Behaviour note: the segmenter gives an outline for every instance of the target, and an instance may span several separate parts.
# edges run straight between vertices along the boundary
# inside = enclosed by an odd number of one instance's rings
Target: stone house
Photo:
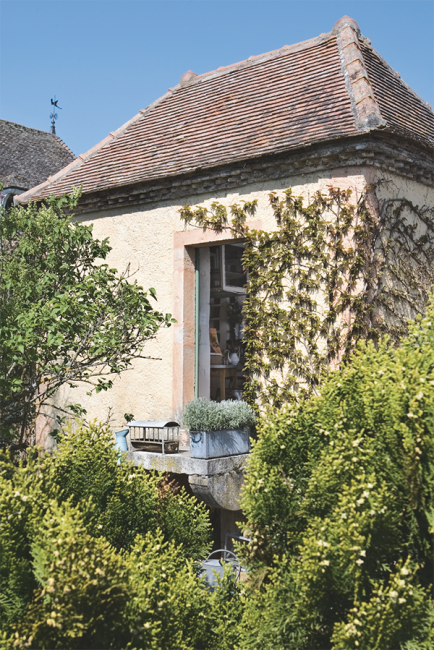
[[[292,187],[295,193],[307,197],[331,184],[359,192],[380,177],[393,180],[380,191],[406,197],[416,204],[434,206],[434,114],[429,105],[421,99],[379,55],[351,17],[341,18],[329,33],[201,75],[188,71],[178,84],[116,131],[44,182],[17,197],[17,202],[39,201],[48,196],[65,194],[75,186],[82,186],[82,196],[76,211],[77,218],[93,225],[96,237],[109,237],[113,249],[109,262],[121,271],[129,262],[141,286],[156,288],[159,310],[172,313],[178,324],[161,332],[146,351],[161,360],[142,360],[117,380],[112,391],[89,397],[85,390],[75,389],[74,396],[64,394],[65,403],[81,402],[91,416],[105,419],[110,406],[119,425],[127,411],[142,419],[180,419],[184,406],[197,394],[217,399],[242,395],[242,373],[225,369],[222,357],[226,349],[230,355],[243,336],[236,314],[243,299],[243,271],[239,263],[242,244],[222,235],[182,226],[179,210],[182,205],[208,205],[216,199],[228,206],[237,201],[258,199],[254,226],[272,230],[276,226],[268,206],[268,193]]]
[[[13,197],[24,192],[46,180],[50,176],[56,173],[74,160],[75,156],[61,139],[54,134],[42,131],[4,120],[0,120],[0,181],[3,185],[1,206],[7,208],[12,204]]]

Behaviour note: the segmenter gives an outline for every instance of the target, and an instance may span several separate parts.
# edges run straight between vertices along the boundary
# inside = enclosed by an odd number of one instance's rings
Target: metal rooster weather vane
[[[56,95],[54,95],[54,99],[51,99],[51,105],[54,106],[50,115],[51,123],[51,132],[52,134],[56,134],[55,126],[55,122],[58,118],[58,116],[56,112],[55,113],[56,109],[58,109],[62,110],[62,108],[58,106],[58,101],[60,101],[56,99]]]

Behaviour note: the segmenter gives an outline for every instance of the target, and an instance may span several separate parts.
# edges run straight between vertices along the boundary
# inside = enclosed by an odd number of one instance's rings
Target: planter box
[[[249,439],[250,429],[244,429],[213,431],[190,431],[190,446],[192,458],[212,458],[242,454],[248,453],[250,448]]]

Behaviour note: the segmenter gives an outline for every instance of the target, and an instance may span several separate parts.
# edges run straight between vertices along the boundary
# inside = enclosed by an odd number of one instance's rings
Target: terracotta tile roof
[[[402,102],[402,95],[409,94],[407,125],[407,133],[432,144],[433,140],[425,137],[434,124],[433,112],[389,70],[385,75],[377,71],[384,64],[372,49],[366,48],[368,63],[366,68],[361,50],[364,41],[355,22],[346,17],[339,21],[331,33],[224,68],[198,76],[190,71],[183,76],[180,84],[89,151],[42,185],[20,196],[20,200],[37,200],[49,195],[67,192],[74,186],[82,185],[84,194],[170,176],[306,146],[323,141],[357,135],[372,128],[401,129],[397,108]],[[420,127],[417,111],[427,111],[426,126]]]
[[[74,155],[60,138],[53,134],[4,120],[0,120],[0,179],[5,189],[10,187],[25,189],[31,188],[46,180],[48,176],[56,173],[75,159]]]
[[[387,124],[387,129],[409,138],[418,140],[429,147],[434,147],[434,125],[433,112],[428,104],[419,97],[403,82],[398,73],[393,70],[372,48],[362,44],[362,50],[365,63],[381,113]]]

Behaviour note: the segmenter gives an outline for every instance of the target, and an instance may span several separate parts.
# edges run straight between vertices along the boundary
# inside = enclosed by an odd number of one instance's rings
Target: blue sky
[[[86,151],[179,82],[181,75],[190,69],[199,74],[330,31],[336,21],[345,14],[357,20],[362,32],[385,59],[422,98],[434,105],[434,3],[430,0],[322,1],[201,0],[193,1],[65,0],[43,1],[0,0],[0,118],[49,131],[50,98],[56,94],[61,108],[58,112],[57,132],[77,156]]]

